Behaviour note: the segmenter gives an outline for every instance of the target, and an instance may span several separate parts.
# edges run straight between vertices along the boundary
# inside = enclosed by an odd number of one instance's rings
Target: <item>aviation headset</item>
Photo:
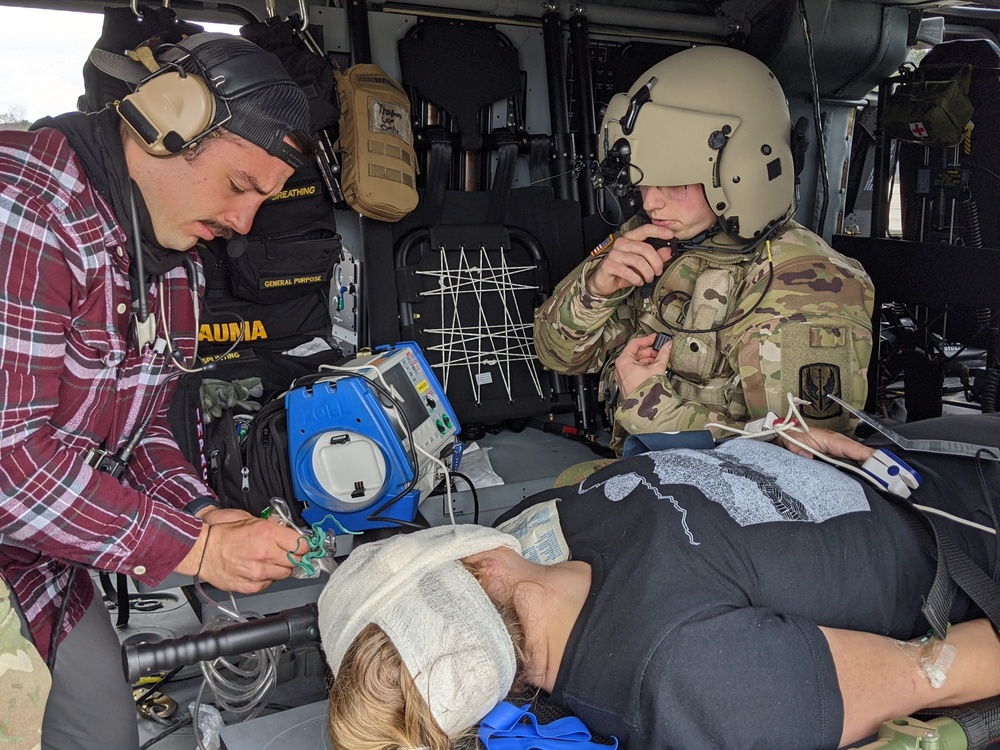
[[[247,40],[222,34],[203,33],[189,37],[178,44],[160,44],[154,51],[147,45],[129,54],[131,58],[141,63],[150,73],[138,81],[136,90],[114,104],[127,129],[140,147],[154,156],[168,157],[192,148],[208,135],[226,125],[238,135],[256,143],[296,168],[308,161],[300,152],[284,143],[282,132],[259,111],[247,112],[239,124],[233,123],[234,109],[241,106],[240,99],[274,86],[294,85],[283,67]],[[230,53],[215,63],[200,48],[204,43],[221,40],[230,47]],[[258,54],[240,54],[242,45]]]
[[[219,126],[213,124],[215,117],[215,99],[203,77],[187,73],[178,67],[164,66],[141,84],[134,93],[128,95],[115,105],[120,116],[138,144],[147,152],[156,156],[168,156],[178,153],[193,144]]]

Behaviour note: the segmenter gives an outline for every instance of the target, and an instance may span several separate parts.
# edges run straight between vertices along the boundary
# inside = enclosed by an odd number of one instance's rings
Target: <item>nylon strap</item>
[[[450,132],[440,126],[432,126],[425,129],[430,146],[423,201],[426,224],[432,226],[440,224],[444,208],[445,192],[449,184],[453,149]]]
[[[984,612],[996,630],[1000,631],[1000,586],[946,535],[941,533],[932,519],[910,502],[889,494],[880,494],[902,512],[904,519],[937,562],[935,576],[921,609],[935,635],[943,640],[947,634],[950,611],[958,587]]]
[[[518,153],[518,143],[516,135],[508,129],[501,128],[494,131],[497,143],[498,160],[496,165],[487,215],[486,223],[500,225],[505,223],[509,200]]]
[[[579,718],[572,716],[557,719],[546,724],[539,724],[537,717],[530,710],[530,704],[519,708],[507,702],[501,702],[482,720],[478,732],[479,739],[488,750],[604,750],[618,748],[617,739],[612,738],[614,744],[608,745],[592,741],[591,733]]]
[[[128,579],[126,575],[121,573],[116,574],[117,589],[112,583],[110,573],[103,571],[98,573],[101,586],[106,597],[116,602],[117,612],[116,627],[120,629],[127,627],[130,617],[130,603],[128,591]]]

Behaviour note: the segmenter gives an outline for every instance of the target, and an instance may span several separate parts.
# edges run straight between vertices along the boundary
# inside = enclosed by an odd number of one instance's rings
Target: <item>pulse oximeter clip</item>
[[[880,447],[861,466],[862,471],[873,484],[892,494],[905,499],[910,497],[911,491],[919,487],[922,481],[919,473],[890,451]]]

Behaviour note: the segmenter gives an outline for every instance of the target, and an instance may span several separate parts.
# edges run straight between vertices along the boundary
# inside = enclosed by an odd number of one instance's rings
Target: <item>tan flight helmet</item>
[[[738,242],[753,242],[768,234],[792,214],[794,198],[794,170],[790,144],[790,119],[785,96],[775,76],[763,63],[747,53],[724,47],[707,46],[684,49],[653,66],[637,80],[628,93],[614,96],[608,106],[598,140],[605,176],[614,171],[633,185],[666,186],[702,184],[709,204],[719,219],[719,228]]]

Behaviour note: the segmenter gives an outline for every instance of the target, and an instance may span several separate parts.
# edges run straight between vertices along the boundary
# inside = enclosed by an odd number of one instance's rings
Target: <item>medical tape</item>
[[[926,635],[920,638],[909,641],[895,641],[896,645],[914,660],[920,671],[928,680],[933,688],[941,688],[945,683],[948,671],[954,661],[957,651],[956,647],[933,635]]]

